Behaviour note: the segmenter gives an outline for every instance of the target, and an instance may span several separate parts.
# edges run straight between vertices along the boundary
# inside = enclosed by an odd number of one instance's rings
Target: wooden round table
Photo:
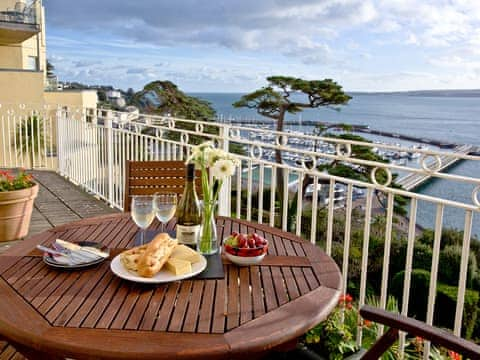
[[[60,271],[43,264],[40,251],[34,250],[37,244],[49,245],[58,238],[70,241],[90,240],[103,243],[115,252],[132,246],[137,229],[128,214],[116,214],[83,220],[54,228],[28,239],[0,256],[0,335],[9,341],[19,351],[32,359],[74,358],[79,359],[111,359],[234,358],[250,353],[261,353],[295,339],[326,318],[336,305],[340,294],[341,274],[335,262],[317,247],[293,235],[268,226],[234,219],[219,217],[217,223],[219,238],[227,237],[232,231],[256,232],[270,240],[269,252],[260,266],[238,267],[224,260],[225,278],[215,280],[187,280],[152,286],[128,282],[116,277],[110,270],[108,261],[90,269],[79,271]]]

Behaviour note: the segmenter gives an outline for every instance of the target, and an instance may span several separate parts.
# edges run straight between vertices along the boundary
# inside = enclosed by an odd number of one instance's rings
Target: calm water
[[[368,125],[373,129],[381,130],[458,143],[464,143],[480,145],[480,98],[470,97],[432,97],[383,94],[379,95],[354,93],[351,101],[339,111],[324,108],[320,109],[309,109],[295,115],[289,115],[287,119],[304,120],[313,120]],[[472,204],[471,197],[473,186],[469,184],[435,179],[417,190],[421,193]],[[235,118],[251,119],[261,117],[252,109],[235,109],[230,105],[240,98],[242,94],[203,93],[194,95],[204,99],[210,101],[220,117],[224,119]],[[480,178],[480,162],[465,161],[451,168],[449,172],[456,174]],[[464,212],[446,206],[444,217],[444,226],[455,227],[463,230],[464,218]],[[429,204],[420,203],[418,211],[419,223],[424,226],[433,227],[435,216],[435,208]],[[473,221],[473,233],[480,237],[480,217],[477,213]],[[297,130],[301,130],[306,133],[311,133],[311,127],[291,127]],[[383,138],[385,142],[397,143],[397,139]]]

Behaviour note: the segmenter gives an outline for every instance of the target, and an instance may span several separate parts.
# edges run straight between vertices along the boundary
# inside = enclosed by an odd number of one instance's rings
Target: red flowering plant
[[[29,174],[25,173],[25,170],[21,169],[15,174],[10,171],[6,170],[0,170],[0,192],[3,192],[19,190],[29,188],[35,185],[33,181],[33,176]]]
[[[363,348],[368,349],[377,341],[377,325],[367,320],[363,320],[359,315],[358,307],[354,302],[353,297],[349,294],[345,294],[340,296],[338,304],[336,308],[326,320],[307,332],[303,337],[303,341],[306,346],[315,351],[325,358],[332,360],[338,360],[343,359]],[[398,349],[398,345],[395,345],[382,356],[383,359],[394,359],[399,358]],[[391,296],[387,302],[387,309],[394,312],[398,312],[398,306],[396,300]],[[363,332],[361,346],[357,342],[357,333],[360,328]],[[367,303],[378,306],[378,301],[373,298],[368,298]]]

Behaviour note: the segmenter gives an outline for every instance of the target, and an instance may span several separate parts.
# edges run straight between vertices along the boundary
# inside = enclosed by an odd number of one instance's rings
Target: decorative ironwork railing
[[[412,275],[417,264],[418,240],[423,227],[431,227],[433,232],[429,250],[431,254],[428,266],[422,265],[429,271],[428,296],[424,317],[430,325],[437,319],[436,297],[441,264],[442,238],[448,218],[454,216],[462,229],[458,246],[458,277],[454,315],[449,326],[456,335],[461,335],[465,317],[465,297],[470,284],[469,259],[472,255],[472,238],[479,227],[480,199],[480,172],[474,176],[442,171],[459,160],[471,163],[480,170],[480,157],[469,154],[476,149],[469,145],[461,145],[450,151],[354,140],[344,137],[316,136],[295,132],[279,132],[264,128],[234,126],[226,124],[99,109],[73,109],[66,107],[34,109],[30,106],[3,105],[0,109],[1,166],[44,168],[54,170],[116,208],[122,209],[126,160],[186,160],[193,145],[209,140],[224,150],[235,152],[242,161],[232,179],[224,183],[219,202],[219,214],[269,224],[294,233],[324,248],[328,254],[334,256],[342,269],[344,290],[353,289],[357,292],[360,307],[365,303],[370,288],[379,295],[380,307],[385,307],[392,292],[393,271],[403,271],[400,288],[395,295],[401,302],[401,314],[412,314]],[[413,187],[430,179],[454,185],[471,192],[470,198],[450,198],[447,191],[434,196],[413,191]],[[360,322],[357,340],[361,341],[362,327]],[[32,127],[34,115],[42,119]],[[376,272],[369,271],[375,261]],[[405,337],[401,337],[401,346],[405,345]]]

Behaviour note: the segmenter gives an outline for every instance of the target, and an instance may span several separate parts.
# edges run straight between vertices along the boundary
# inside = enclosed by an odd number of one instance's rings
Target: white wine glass
[[[149,195],[134,195],[132,198],[131,211],[131,215],[133,220],[137,226],[141,229],[140,234],[140,245],[143,245],[145,242],[145,230],[149,227],[153,220],[155,216],[153,205],[153,201],[154,197]]]
[[[175,214],[177,205],[177,193],[156,193],[154,196],[154,209],[157,219],[161,222],[162,226],[162,232],[165,232],[166,225],[172,218]]]

